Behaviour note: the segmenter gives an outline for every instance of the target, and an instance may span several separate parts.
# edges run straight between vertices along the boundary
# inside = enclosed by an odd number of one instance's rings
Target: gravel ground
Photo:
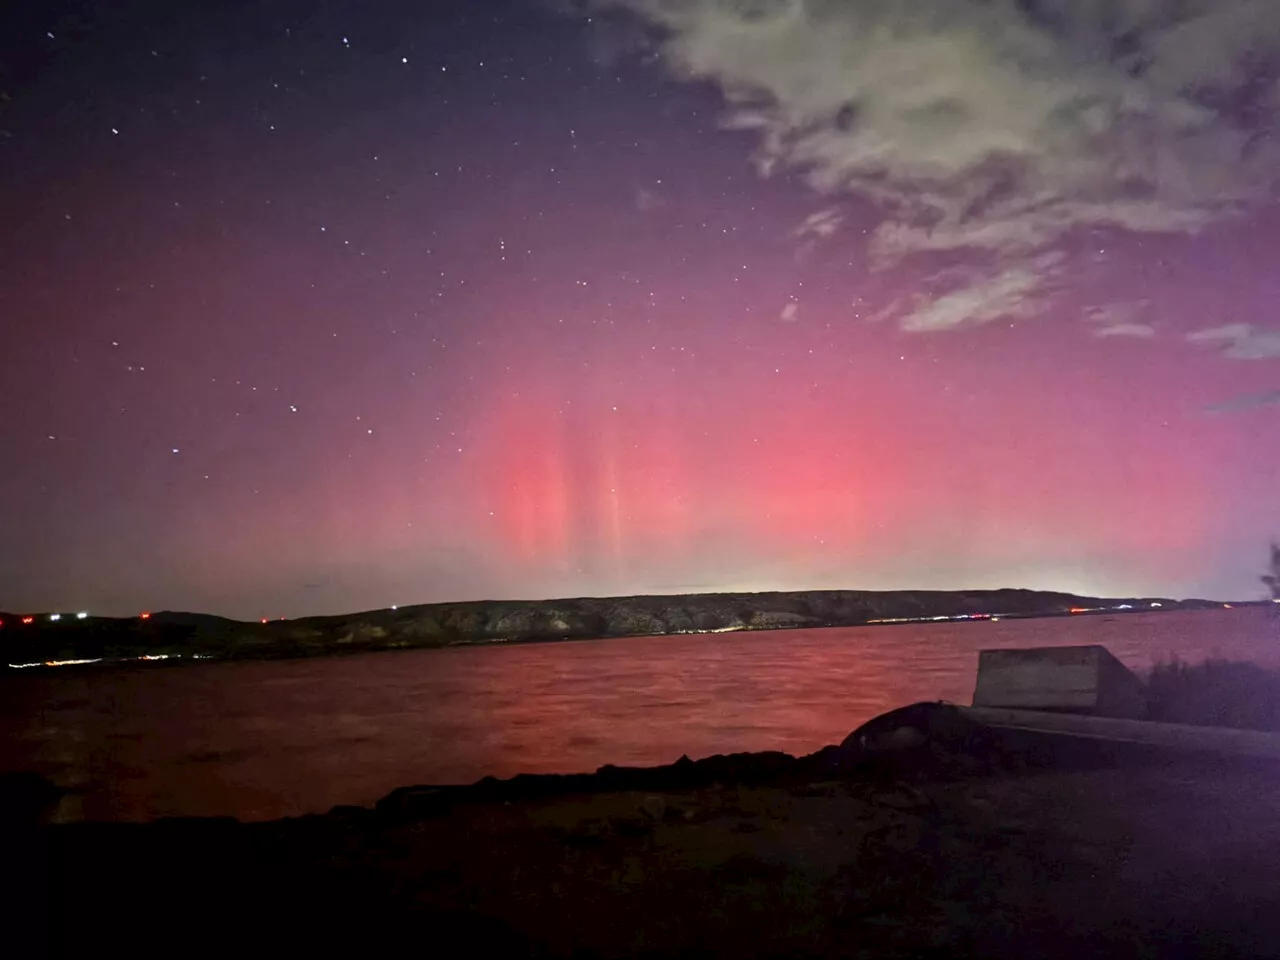
[[[677,792],[628,791],[461,803],[413,818],[342,809],[325,816],[258,824],[196,820],[11,829],[4,842],[21,889],[7,900],[22,920],[8,929],[31,943],[14,956],[215,952],[395,950],[417,956],[694,957],[1280,957],[1280,767],[1170,762],[1126,768],[1010,772],[934,783],[861,778],[751,787],[716,784]]]

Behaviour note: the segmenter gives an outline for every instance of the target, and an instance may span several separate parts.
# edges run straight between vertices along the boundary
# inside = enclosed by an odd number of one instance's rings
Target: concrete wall
[[[974,706],[1060,711],[1105,716],[1139,718],[1146,715],[1143,682],[1100,645],[1016,649],[995,649],[980,651],[978,674],[973,701]]]

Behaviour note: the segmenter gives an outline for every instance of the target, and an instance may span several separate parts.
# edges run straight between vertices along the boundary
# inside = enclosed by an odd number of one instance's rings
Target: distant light
[[[179,453],[179,448],[172,448],[171,453],[175,455]]]
[[[145,620],[149,619],[151,615],[149,612],[144,612],[140,614],[140,619]]]
[[[1163,605],[1159,602],[1153,602],[1149,605],[1153,608],[1159,608]]]
[[[1124,610],[1133,609],[1133,604],[1120,604],[1115,608],[1119,610]]]
[[[1272,601],[1274,603],[1280,604],[1280,598],[1273,598]]]
[[[88,612],[78,612],[76,615],[77,619],[82,620],[88,617]]]
[[[55,613],[48,616],[51,621],[56,621],[60,620],[61,616],[60,614]]]
[[[34,618],[30,616],[26,616],[21,619],[22,624],[31,624],[34,620]]]
[[[1224,603],[1223,605],[1224,609],[1233,609],[1233,605],[1229,603]]]
[[[394,611],[397,610],[397,605],[392,605],[390,609]]]
[[[262,618],[261,621],[262,624],[267,624],[268,622],[267,618]]]
[[[403,56],[401,62],[405,64],[409,63],[408,62],[408,58]]]
[[[1086,612],[1088,612],[1088,608],[1073,607],[1069,609],[1069,613],[1074,614],[1080,614]]]

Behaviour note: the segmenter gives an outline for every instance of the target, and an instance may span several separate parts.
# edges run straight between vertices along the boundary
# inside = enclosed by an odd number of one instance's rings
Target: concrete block
[[[973,703],[974,707],[994,707],[1067,712],[1107,717],[1142,718],[1146,713],[1145,688],[1140,679],[1100,644],[1022,649],[994,649],[981,651]]]

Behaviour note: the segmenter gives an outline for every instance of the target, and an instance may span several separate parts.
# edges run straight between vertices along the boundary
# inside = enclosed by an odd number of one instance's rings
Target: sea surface
[[[1097,643],[1137,670],[1174,656],[1193,662],[1210,657],[1245,659],[1280,669],[1280,619],[1270,607],[1243,609],[641,638],[393,652],[319,659],[106,669],[64,668],[2,678],[0,685],[0,770],[34,770],[75,791],[58,807],[57,820],[140,820],[181,814],[266,819],[324,811],[337,804],[369,805],[399,785],[466,782],[527,772],[583,772],[606,764],[651,765],[727,752],[777,750],[800,755],[841,740],[863,720],[919,699],[970,703],[981,648]]]

